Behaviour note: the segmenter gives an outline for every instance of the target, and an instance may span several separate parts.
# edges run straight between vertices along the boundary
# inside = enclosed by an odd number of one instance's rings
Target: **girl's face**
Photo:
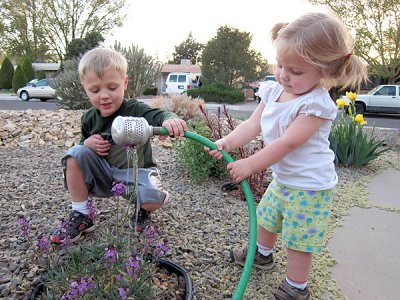
[[[302,58],[296,54],[285,55],[285,57],[281,58],[278,51],[277,62],[277,68],[275,74],[276,79],[282,86],[285,92],[294,95],[299,96],[304,94],[312,90],[319,85],[322,77],[322,73],[319,69],[307,62]]]
[[[127,88],[128,82],[128,76],[123,76],[116,70],[111,68],[107,68],[104,73],[103,79],[99,77],[96,72],[91,71],[87,71],[83,77],[82,84],[89,98],[92,105],[99,110],[102,117],[106,117],[111,115],[117,111],[121,107],[124,97],[124,93]]]

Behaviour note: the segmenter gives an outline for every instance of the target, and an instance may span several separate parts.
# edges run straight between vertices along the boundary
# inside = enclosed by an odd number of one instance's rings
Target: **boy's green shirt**
[[[162,124],[166,119],[178,118],[178,116],[171,112],[162,110],[162,109],[153,108],[142,102],[133,99],[131,100],[124,100],[120,108],[113,115],[106,117],[101,117],[99,111],[93,107],[88,110],[81,118],[81,139],[80,143],[83,144],[84,140],[95,134],[99,134],[110,141],[112,145],[107,156],[105,158],[111,166],[116,167],[121,169],[128,168],[128,163],[126,151],[122,146],[116,144],[112,141],[111,128],[113,120],[118,116],[144,117],[151,126],[162,126]],[[152,150],[150,140],[137,149],[138,159],[138,167],[144,168],[155,167],[156,163],[152,155]]]

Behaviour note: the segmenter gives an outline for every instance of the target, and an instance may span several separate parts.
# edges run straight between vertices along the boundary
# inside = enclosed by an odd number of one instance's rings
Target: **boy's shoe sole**
[[[271,270],[274,266],[275,264],[273,259],[273,255],[272,253],[266,257],[265,257],[256,251],[253,266],[256,268],[264,270]],[[245,247],[239,248],[235,248],[230,251],[230,257],[231,261],[238,265],[243,266],[244,266],[248,249],[246,245]]]

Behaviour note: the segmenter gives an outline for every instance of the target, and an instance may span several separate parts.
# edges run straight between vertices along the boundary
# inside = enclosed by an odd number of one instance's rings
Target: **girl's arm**
[[[234,149],[245,145],[251,141],[256,138],[261,131],[260,121],[263,110],[264,110],[265,104],[261,102],[256,109],[252,114],[249,119],[243,122],[233,130],[233,131],[223,138],[215,142],[218,150],[211,150],[205,146],[205,150],[211,155],[218,159],[222,159],[222,154],[220,150],[224,150],[228,153]]]
[[[239,182],[254,173],[265,170],[272,165],[278,162],[288,154],[302,145],[313,135],[326,120],[318,117],[301,114],[295,120],[288,128],[282,137],[279,138],[255,154],[247,158],[236,161],[232,163],[228,164],[227,168],[234,181]]]

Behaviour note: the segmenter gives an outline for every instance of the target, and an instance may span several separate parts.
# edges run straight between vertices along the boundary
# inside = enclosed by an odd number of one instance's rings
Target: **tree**
[[[14,75],[14,67],[9,58],[7,56],[3,61],[2,65],[0,69],[0,89],[11,89]]]
[[[369,71],[371,75],[376,75],[388,80],[389,84],[400,80],[400,0],[312,0],[311,2],[319,4],[324,4],[328,6],[339,15],[349,28],[352,28],[356,34],[356,40],[354,53],[364,59],[369,64]]]
[[[25,57],[22,64],[22,70],[25,78],[25,82],[29,82],[31,80],[35,78],[35,74],[34,70],[32,66],[32,62],[30,58],[29,57]]]
[[[128,84],[128,88],[125,94],[126,98],[134,98],[142,94],[147,86],[155,85],[155,82],[160,75],[161,69],[161,64],[152,57],[145,54],[143,49],[139,49],[138,46],[131,45],[129,48],[122,47],[120,43],[116,42],[114,46],[115,50],[121,53],[126,57],[128,64],[128,76],[129,80]]]
[[[46,79],[46,72],[44,70],[40,70],[37,77],[38,80],[45,79]]]
[[[173,64],[179,64],[181,63],[181,59],[189,59],[191,63],[192,64],[196,64],[200,59],[199,55],[204,46],[203,44],[196,42],[196,41],[193,37],[191,31],[185,41],[183,41],[180,45],[176,46],[175,47],[175,51],[173,54],[173,59],[169,61],[168,62],[168,63]]]
[[[25,79],[21,65],[18,65],[15,71],[14,76],[12,82],[12,88],[14,92],[15,93],[16,93],[18,89],[24,86],[26,82]]]
[[[86,52],[98,46],[102,42],[104,42],[104,39],[102,35],[98,32],[94,31],[95,32],[88,33],[85,37],[84,39],[75,39],[71,41],[67,47],[67,49],[65,57],[67,59],[71,59],[77,57],[79,57]]]
[[[27,55],[31,57],[33,61],[43,58],[43,54],[52,54],[52,60],[57,60],[62,61],[69,43],[76,39],[83,39],[89,33],[96,31],[101,34],[108,33],[112,28],[121,24],[126,15],[125,5],[126,0],[26,0],[0,0],[0,18],[1,22],[0,31],[0,44],[6,51],[20,55]]]
[[[221,26],[218,30],[216,36],[211,39],[206,45],[203,51],[202,58],[202,75],[207,82],[221,82],[237,88],[240,88],[247,83],[255,80],[265,74],[265,69],[268,63],[261,58],[261,53],[254,50],[250,49],[250,45],[252,37],[250,33],[245,32],[241,32],[237,29],[226,26]]]

